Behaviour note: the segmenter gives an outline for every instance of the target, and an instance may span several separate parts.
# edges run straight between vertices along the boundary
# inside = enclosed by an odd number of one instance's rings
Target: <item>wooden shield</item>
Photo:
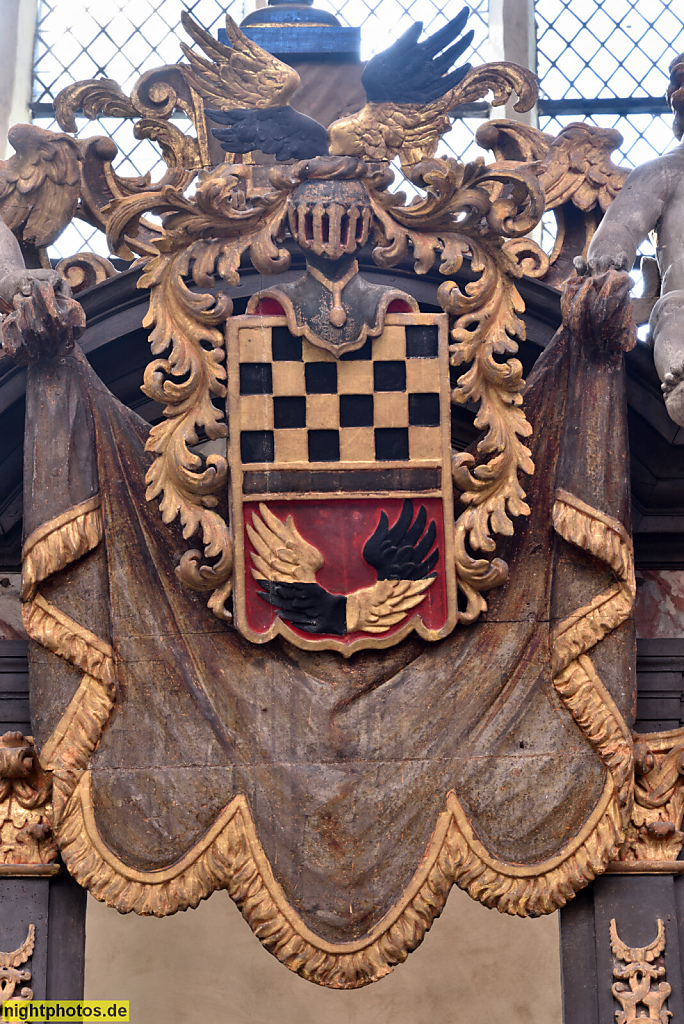
[[[235,554],[235,624],[244,637],[259,644],[280,634],[303,649],[336,649],[347,655],[360,648],[393,646],[413,630],[431,641],[449,634],[458,620],[453,545],[454,519],[450,459],[450,399],[447,316],[443,314],[389,314],[382,335],[339,357],[289,333],[284,316],[239,315],[228,323],[228,400],[231,515]]]

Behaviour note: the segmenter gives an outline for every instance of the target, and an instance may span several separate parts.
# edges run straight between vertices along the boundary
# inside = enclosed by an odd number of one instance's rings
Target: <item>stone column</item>
[[[32,72],[37,13],[37,0],[3,0],[0,9],[0,113],[0,140],[2,147],[0,157],[6,158],[14,152],[7,140],[7,131],[13,124],[31,121],[30,105],[32,90]]]
[[[515,63],[536,72],[537,61],[535,10],[534,0],[489,0],[489,28],[490,60],[495,61],[507,61]],[[522,113],[513,110],[513,102],[509,102],[505,107],[505,114],[499,108],[494,116],[517,120],[538,127],[537,105],[529,111]]]

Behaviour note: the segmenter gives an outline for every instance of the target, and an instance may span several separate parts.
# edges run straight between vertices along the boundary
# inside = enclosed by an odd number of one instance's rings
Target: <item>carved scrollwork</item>
[[[82,252],[62,260],[57,265],[56,269],[65,277],[73,294],[77,294],[100,283],[116,275],[117,271],[110,261],[105,258],[90,252]]]
[[[33,999],[33,990],[23,983],[31,981],[31,971],[21,969],[33,954],[35,943],[35,924],[29,923],[26,938],[20,947],[10,952],[0,952],[0,1004],[5,1004],[9,999],[27,1001]],[[21,988],[17,991],[19,984]]]
[[[73,133],[77,132],[76,115],[79,111],[87,118],[93,120],[101,116],[125,118],[135,116],[138,112],[134,104],[125,94],[117,82],[105,78],[94,80],[80,81],[60,91],[55,99],[55,118],[63,131]]]
[[[456,553],[459,585],[468,602],[460,621],[472,622],[488,607],[482,593],[506,581],[508,568],[500,558],[473,557],[469,547],[492,556],[496,546],[493,534],[512,535],[512,517],[530,514],[518,474],[534,472],[529,450],[521,440],[532,433],[522,409],[522,366],[517,359],[500,360],[517,352],[516,338],[524,339],[523,304],[514,282],[532,264],[537,275],[546,267],[546,257],[534,242],[520,239],[538,222],[544,207],[543,193],[534,176],[524,169],[486,167],[481,160],[464,166],[452,160],[431,160],[416,166],[411,181],[426,191],[425,198],[406,206],[404,198],[371,188],[371,199],[380,230],[374,258],[381,266],[391,266],[405,258],[411,245],[417,273],[426,273],[441,254],[440,273],[451,276],[461,268],[465,256],[469,254],[473,271],[480,276],[462,291],[452,279],[439,286],[438,297],[443,309],[453,318],[451,354],[452,365],[470,364],[453,391],[453,401],[463,404],[474,402],[480,407],[474,424],[485,432],[476,457],[466,453],[453,455],[453,474],[466,507],[456,523]]]
[[[629,171],[613,163],[611,153],[622,145],[623,138],[618,131],[581,123],[569,124],[555,137],[527,125],[513,121],[499,120],[487,122],[477,130],[476,140],[480,146],[493,151],[498,162],[493,168],[526,166],[530,172],[536,175],[544,191],[546,210],[553,211],[557,228],[554,246],[550,256],[550,267],[544,278],[548,284],[559,286],[574,273],[573,258],[579,255],[585,256],[601,217],[622,187]]]
[[[610,926],[611,951],[615,959],[613,974],[616,981],[612,986],[613,996],[622,1008],[615,1015],[617,1024],[633,1024],[640,1020],[650,1020],[666,1024],[672,1015],[664,1006],[673,989],[665,979],[666,971],[664,955],[666,944],[665,924],[661,919],[657,919],[657,937],[646,947],[630,947],[618,936],[616,921],[612,918]]]

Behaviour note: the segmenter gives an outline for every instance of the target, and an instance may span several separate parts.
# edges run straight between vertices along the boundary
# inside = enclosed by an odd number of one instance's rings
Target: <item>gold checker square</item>
[[[375,433],[373,427],[355,427],[341,429],[339,433],[340,453],[341,462],[364,463],[371,463],[375,461]]]
[[[305,379],[305,368],[303,362],[295,361],[272,362],[272,384],[274,396],[302,396],[306,394]]]
[[[256,327],[254,328],[240,328],[238,337],[239,362],[244,363],[254,362],[259,363],[271,361],[271,327]]]
[[[270,395],[243,395],[240,399],[240,424],[241,430],[260,431],[273,429],[273,402]]]
[[[406,385],[408,393],[430,393],[439,392],[441,388],[441,378],[439,362],[438,358],[424,359],[406,359]]]
[[[313,345],[304,338],[302,338],[302,358],[303,362],[337,362],[336,356],[333,353],[319,347]]]
[[[442,453],[442,438],[440,426],[426,427],[410,426],[409,431],[409,457],[411,461],[419,461],[430,460],[441,461]]]
[[[372,394],[374,390],[373,363],[369,360],[357,360],[359,361],[340,362],[338,366],[338,380],[337,389],[339,394]]]
[[[339,425],[339,397],[335,394],[311,394],[306,396],[306,426],[310,429],[337,429]]]
[[[386,325],[381,335],[372,341],[372,356],[374,360],[404,360],[406,356],[406,333],[403,325]]]
[[[374,394],[374,425],[381,428],[394,427],[406,427],[408,423],[408,395],[404,392],[384,392]]]
[[[282,465],[308,462],[308,438],[306,429],[279,429],[274,431],[274,463]]]

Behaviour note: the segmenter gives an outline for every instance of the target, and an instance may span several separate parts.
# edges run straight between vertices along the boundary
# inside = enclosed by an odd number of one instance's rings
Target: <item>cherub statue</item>
[[[684,142],[668,153],[633,170],[608,210],[589,247],[587,268],[581,260],[576,261],[580,272],[588,270],[593,274],[600,274],[611,268],[629,271],[634,263],[638,247],[651,232],[655,234],[661,282],[660,296],[653,307],[650,318],[650,336],[653,345],[655,365],[660,379],[668,413],[675,422],[684,425]],[[674,113],[673,132],[680,141],[684,132],[684,53],[671,62],[667,99]]]

